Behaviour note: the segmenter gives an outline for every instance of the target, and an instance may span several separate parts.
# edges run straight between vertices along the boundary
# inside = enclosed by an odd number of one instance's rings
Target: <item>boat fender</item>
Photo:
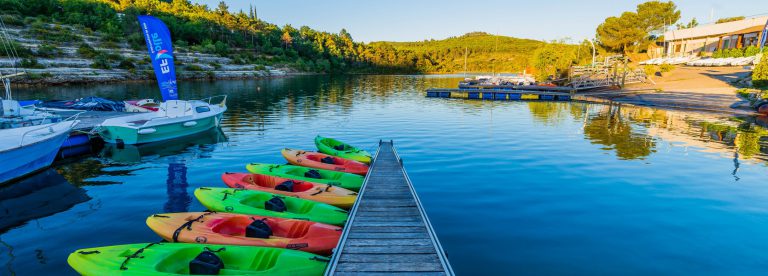
[[[205,250],[195,257],[189,264],[189,274],[194,275],[218,275],[221,269],[225,268],[224,267],[223,261],[215,254],[211,251]]]
[[[257,220],[254,219],[254,221],[246,227],[246,232],[245,230],[246,237],[266,239],[273,234],[271,227],[264,221],[267,219]]]
[[[333,161],[335,161],[333,157],[328,156],[321,159],[322,164],[323,163],[328,164],[335,164],[335,162]]]
[[[191,127],[197,125],[197,122],[195,121],[190,121],[183,123],[183,126],[187,127]]]
[[[151,134],[156,132],[156,129],[154,128],[144,128],[146,129],[141,129],[136,133],[141,134]]]
[[[287,211],[287,208],[283,200],[277,197],[273,197],[273,198],[265,202],[265,209],[268,210],[278,212],[283,212]]]
[[[275,190],[282,191],[290,192],[294,192],[294,187],[295,183],[293,181],[289,180],[284,182],[283,182],[275,186]]]
[[[310,170],[306,172],[305,171],[304,177],[319,179],[323,178],[322,177],[319,172],[320,171],[314,170]]]

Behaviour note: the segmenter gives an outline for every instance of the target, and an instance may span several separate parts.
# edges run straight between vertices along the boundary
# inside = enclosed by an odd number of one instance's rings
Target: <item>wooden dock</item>
[[[570,101],[572,96],[570,93],[551,91],[512,90],[502,89],[461,89],[455,88],[451,89],[439,88],[431,88],[426,90],[426,97],[433,98],[447,98],[470,99],[495,100],[508,101],[522,100],[545,101]]]
[[[325,275],[375,275],[395,273],[399,275],[454,275],[447,258],[434,231],[397,153],[391,141],[380,143],[356,202],[352,209],[344,231],[326,271]]]

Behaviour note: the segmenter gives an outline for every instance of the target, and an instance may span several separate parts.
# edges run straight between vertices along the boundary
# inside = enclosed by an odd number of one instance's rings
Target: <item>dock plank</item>
[[[391,143],[383,142],[380,146],[373,160],[364,184],[358,196],[358,201],[353,208],[339,244],[326,271],[327,275],[454,275],[452,270],[408,177],[394,148]]]

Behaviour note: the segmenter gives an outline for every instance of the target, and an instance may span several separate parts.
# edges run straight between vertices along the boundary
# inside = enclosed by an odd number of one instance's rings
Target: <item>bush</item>
[[[190,64],[185,67],[186,70],[191,71],[203,71],[203,68],[196,64]]]
[[[656,74],[659,70],[658,66],[652,65],[645,65],[643,68],[644,71],[647,76],[652,76]]]
[[[40,69],[45,68],[45,66],[39,63],[38,63],[37,59],[33,58],[28,58],[30,59],[23,59],[19,64],[19,66],[23,68]]]
[[[99,55],[99,52],[92,47],[86,43],[81,43],[81,44],[78,48],[77,53],[81,56],[85,58],[94,58]]]
[[[660,66],[660,70],[662,73],[666,73],[671,71],[676,68],[674,67],[676,66],[669,64],[663,64]]]
[[[728,51],[727,57],[734,58],[743,57],[744,55],[742,49],[733,48],[729,50]]]
[[[24,26],[24,21],[21,17],[17,15],[3,14],[4,15],[0,15],[1,18],[2,16],[2,20],[5,24],[9,25],[18,26]]]
[[[106,48],[115,49],[121,48],[120,47],[116,42],[112,41],[106,41],[101,44],[101,45]]]
[[[755,46],[750,46],[745,49],[744,54],[745,57],[749,57],[754,56],[760,53],[760,51],[759,47]]]
[[[135,65],[130,58],[125,60],[121,61],[117,67],[121,69],[135,69],[136,66]]]
[[[752,80],[753,86],[760,88],[768,88],[768,54],[763,54],[759,64],[755,68],[753,71]]]
[[[100,54],[94,58],[94,62],[91,64],[91,68],[102,69],[111,69],[111,65],[109,60],[109,56],[104,54]]]
[[[43,44],[38,47],[36,52],[36,56],[41,57],[52,58],[61,54],[61,50],[57,47],[53,45],[49,44]]]
[[[221,69],[222,65],[218,63],[214,62],[211,62],[210,65],[216,69]]]

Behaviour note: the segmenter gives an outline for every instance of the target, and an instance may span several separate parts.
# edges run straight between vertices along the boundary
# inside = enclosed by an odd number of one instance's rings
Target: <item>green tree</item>
[[[700,24],[699,23],[696,19],[694,16],[689,23],[685,24],[680,23],[676,24],[677,29],[679,30],[684,29],[688,29],[696,27]]]
[[[646,34],[660,33],[660,32],[664,31],[665,26],[672,25],[676,23],[680,19],[681,13],[677,8],[677,6],[671,1],[666,2],[656,1],[647,1],[649,2],[642,3],[637,6],[636,12],[642,28],[645,30]]]
[[[598,39],[602,45],[613,50],[627,53],[633,50],[636,45],[647,36],[647,34],[641,24],[641,20],[637,14],[633,12],[625,12],[619,17],[610,17],[605,20],[605,22],[598,26],[597,31]]]
[[[761,58],[760,62],[753,71],[752,78],[753,86],[761,88],[768,88],[768,54],[764,53]]]
[[[730,17],[718,19],[716,22],[716,24],[731,22],[735,21],[744,20],[745,18],[745,16],[738,16],[734,17]]]

